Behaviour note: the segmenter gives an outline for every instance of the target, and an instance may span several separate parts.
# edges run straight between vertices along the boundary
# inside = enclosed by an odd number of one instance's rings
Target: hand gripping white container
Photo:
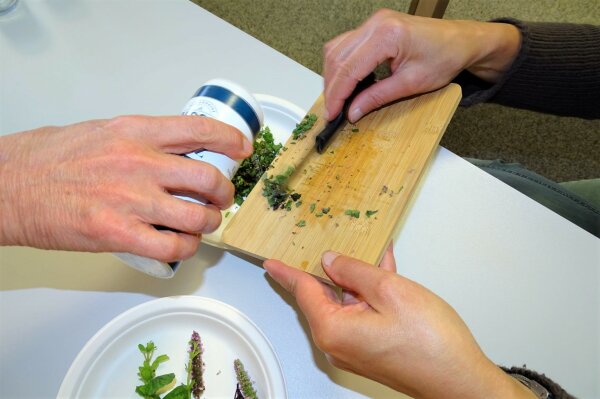
[[[238,129],[252,142],[263,124],[264,119],[263,112],[257,100],[246,90],[234,82],[224,79],[212,79],[203,84],[183,108],[182,115],[194,115],[210,117],[234,126]],[[131,267],[153,276],[161,278],[171,278],[181,263],[181,261],[166,263],[153,259],[126,253],[114,254]],[[214,166],[230,180],[232,179],[239,166],[239,162],[221,154],[203,150],[200,150],[183,155],[189,158],[208,163]],[[188,197],[178,197],[185,200],[202,204],[202,202]]]

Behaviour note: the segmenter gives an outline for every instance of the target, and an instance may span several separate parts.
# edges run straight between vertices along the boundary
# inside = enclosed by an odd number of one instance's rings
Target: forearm
[[[27,222],[19,217],[18,205],[24,201],[16,201],[19,195],[18,190],[18,183],[26,184],[26,181],[18,181],[15,171],[15,167],[19,167],[19,160],[14,158],[19,157],[18,140],[15,140],[16,135],[0,136],[0,242],[0,246],[9,245],[25,245],[24,239],[18,228]],[[25,165],[21,165],[20,167],[25,167]]]

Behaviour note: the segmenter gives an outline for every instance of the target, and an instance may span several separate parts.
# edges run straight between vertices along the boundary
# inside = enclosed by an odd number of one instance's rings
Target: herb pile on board
[[[282,148],[283,144],[276,144],[269,128],[265,126],[257,135],[254,145],[254,150],[253,154],[242,162],[232,181],[235,187],[235,203],[241,205],[245,199],[269,167]]]

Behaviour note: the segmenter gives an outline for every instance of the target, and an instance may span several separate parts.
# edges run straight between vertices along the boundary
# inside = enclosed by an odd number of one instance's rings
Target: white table
[[[429,287],[453,305],[469,325],[485,352],[497,362],[506,365],[527,365],[560,381],[570,392],[584,398],[600,398],[600,245],[599,240],[442,148],[438,152],[395,243],[399,272]],[[282,97],[308,110],[322,88],[321,77],[187,1],[126,1],[22,0],[17,12],[0,20],[0,132],[5,134],[35,127],[124,114],[176,114],[198,86],[212,77],[232,78],[254,91]],[[256,322],[272,342],[282,362],[290,398],[399,397],[396,393],[380,385],[332,368],[319,351],[311,345],[306,325],[290,297],[266,278],[262,269],[246,259],[203,245],[197,254],[180,268],[175,278],[165,281],[143,276],[107,254],[70,253],[19,248],[0,248],[0,398],[54,397],[73,358],[91,336],[109,320],[133,306],[162,296],[190,294],[212,297],[235,306]],[[251,288],[253,295],[246,295],[241,287]]]

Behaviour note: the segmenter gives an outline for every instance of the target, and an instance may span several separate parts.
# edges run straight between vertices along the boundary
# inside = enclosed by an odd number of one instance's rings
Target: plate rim
[[[292,112],[294,117],[297,117],[298,121],[301,121],[304,117],[308,111],[291,102],[280,97],[274,96],[269,94],[257,93],[253,94],[261,106],[267,105],[278,110],[283,111]],[[291,131],[288,136],[291,135]]]
[[[232,314],[253,328],[252,335],[256,335],[262,342],[252,345],[254,350],[261,354],[267,366],[276,366],[274,372],[280,378],[268,378],[270,390],[273,397],[287,398],[287,387],[280,360],[271,342],[260,328],[245,314],[233,306],[214,298],[192,295],[179,295],[159,298],[144,302],[128,309],[117,315],[105,324],[85,343],[76,356],[64,376],[57,394],[56,398],[69,398],[74,397],[87,377],[89,370],[84,370],[84,366],[97,362],[97,355],[106,350],[107,345],[116,340],[125,332],[134,327],[137,323],[125,329],[129,319],[149,314],[156,315],[168,315],[171,309],[180,313],[183,309],[192,310],[209,310],[209,317],[217,313],[226,320],[230,320]],[[234,324],[235,329],[242,333],[247,334],[249,333]],[[226,312],[230,312],[228,316],[223,316]],[[258,350],[267,348],[266,355],[264,350]]]

